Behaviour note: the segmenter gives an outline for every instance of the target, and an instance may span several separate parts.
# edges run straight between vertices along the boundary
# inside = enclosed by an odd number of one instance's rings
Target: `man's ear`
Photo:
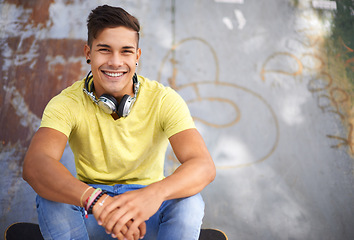
[[[86,60],[90,59],[90,48],[86,43],[84,47],[84,52],[86,59]]]
[[[139,47],[137,50],[137,57],[136,62],[138,62],[141,56],[141,50]]]

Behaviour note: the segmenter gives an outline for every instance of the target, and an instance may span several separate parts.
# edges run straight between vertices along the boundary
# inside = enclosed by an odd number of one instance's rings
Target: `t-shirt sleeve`
[[[72,107],[68,106],[75,106],[75,104],[70,102],[67,98],[59,95],[50,100],[45,109],[43,113],[42,119],[40,127],[46,127],[54,129],[59,131],[65,134],[68,138],[75,124],[75,115],[73,114]]]
[[[168,138],[181,131],[193,128],[195,128],[195,125],[190,113],[190,112],[186,103],[180,95],[172,89],[168,88],[166,95],[163,97],[161,107],[160,116],[162,127]]]

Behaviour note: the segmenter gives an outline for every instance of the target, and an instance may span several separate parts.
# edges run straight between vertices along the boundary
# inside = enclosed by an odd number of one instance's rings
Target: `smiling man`
[[[198,239],[201,224],[204,213],[204,204],[199,192],[215,178],[215,167],[202,138],[196,129],[186,104],[176,92],[169,88],[141,76],[137,76],[135,72],[142,52],[138,46],[140,26],[138,20],[121,8],[104,5],[93,10],[88,17],[88,40],[84,50],[87,61],[91,66],[91,72],[87,77],[64,90],[49,102],[43,114],[41,125],[33,138],[25,158],[23,169],[23,177],[38,194],[36,201],[40,228],[44,239],[109,239],[113,237],[121,240],[142,239]],[[163,176],[164,158],[168,142],[181,164],[174,173],[167,177]],[[73,176],[60,162],[67,140],[74,154],[77,177]]]
[[[134,95],[132,84],[132,80],[136,67],[136,63],[138,63],[141,53],[140,48],[137,48],[138,41],[137,36],[138,33],[134,30],[124,27],[118,27],[116,28],[107,28],[100,32],[96,38],[92,42],[90,46],[86,45],[85,50],[86,58],[91,60],[91,69],[94,77],[95,91],[96,95],[100,96],[103,94],[109,94],[120,100],[125,94]]]

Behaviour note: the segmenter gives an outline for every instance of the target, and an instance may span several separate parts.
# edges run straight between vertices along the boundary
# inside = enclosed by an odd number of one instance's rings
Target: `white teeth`
[[[105,72],[106,75],[113,77],[118,77],[123,75],[123,73],[115,73]]]

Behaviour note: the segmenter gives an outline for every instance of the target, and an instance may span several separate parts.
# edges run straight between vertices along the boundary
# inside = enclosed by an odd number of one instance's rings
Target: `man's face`
[[[141,50],[137,46],[137,33],[130,29],[123,27],[116,27],[103,29],[93,41],[91,49],[87,44],[85,47],[86,58],[91,60],[91,69],[93,76],[96,95],[100,96],[103,94],[109,94],[120,100],[125,94],[134,95],[132,78],[135,72],[136,66],[141,54]]]

